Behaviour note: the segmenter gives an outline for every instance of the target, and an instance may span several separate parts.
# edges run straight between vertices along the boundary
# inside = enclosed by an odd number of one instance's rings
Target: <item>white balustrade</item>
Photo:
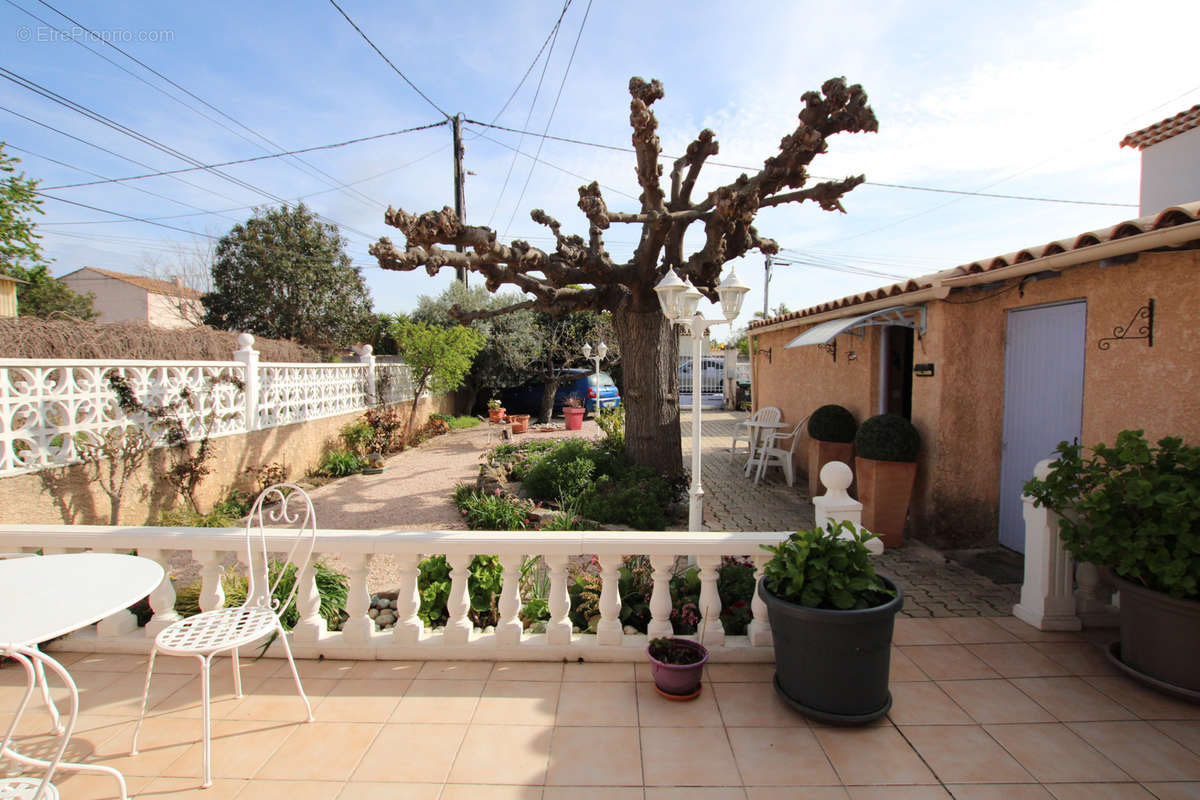
[[[180,615],[175,611],[176,595],[175,588],[170,576],[171,566],[164,553],[161,549],[151,548],[143,548],[138,550],[138,555],[154,560],[164,568],[164,579],[149,597],[150,606],[153,612],[153,616],[147,623],[145,627],[146,636],[152,638],[164,629],[180,619]]]
[[[397,645],[411,645],[419,642],[423,631],[423,626],[418,614],[421,602],[418,585],[419,573],[419,555],[407,553],[395,556],[399,575],[399,584],[396,602],[396,619],[392,632],[393,643]]]
[[[771,555],[761,550],[753,555],[753,561],[755,565],[755,589],[751,601],[751,609],[752,619],[748,627],[747,633],[752,645],[757,646],[772,646],[773,640],[770,627],[767,621],[768,615],[766,604],[759,595],[757,586],[763,575],[765,565],[771,559]]]
[[[472,555],[459,553],[448,556],[450,567],[451,586],[447,603],[448,618],[445,628],[445,639],[447,644],[465,644],[469,642],[473,626],[467,616],[470,608],[469,589],[468,582]]]
[[[599,603],[601,618],[597,627],[597,644],[602,645],[621,645],[623,632],[620,619],[621,601],[619,590],[619,572],[623,562],[620,554],[609,554],[600,557],[602,588]]]
[[[198,598],[199,607],[203,611],[209,611],[224,607],[225,596],[222,578],[224,571],[220,561],[220,553],[215,550],[200,550],[193,552],[194,559],[200,563],[201,587]]]
[[[572,626],[569,617],[570,601],[567,583],[567,567],[568,557],[564,555],[556,555],[546,559],[549,570],[550,584],[548,603],[550,618],[546,627],[547,642],[556,645],[571,644]]]
[[[347,557],[349,584],[346,605],[347,620],[343,623],[342,632],[347,640],[355,644],[365,644],[370,642],[374,626],[373,620],[368,616],[370,597],[367,584],[370,555],[366,554],[355,554]],[[320,551],[319,546],[313,550]]]
[[[723,624],[720,618],[722,607],[717,586],[717,568],[723,558],[719,555],[701,555],[695,559],[700,569],[699,576],[701,587],[699,599],[699,609],[701,617],[699,629],[702,633],[702,643],[706,646],[720,646],[724,644],[725,634]]]
[[[523,627],[518,617],[521,608],[520,579],[523,556],[518,554],[504,554],[499,557],[503,569],[502,580],[502,589],[499,604],[499,618],[496,627],[497,645],[515,645],[520,643]]]
[[[650,601],[651,621],[648,626],[648,638],[670,637],[674,631],[670,618],[672,606],[670,594],[670,580],[675,559],[673,555],[651,555],[652,575],[652,592]]]
[[[1058,514],[1043,506],[1037,506],[1031,496],[1023,495],[1025,531],[1024,579],[1019,603],[1013,608],[1013,616],[1042,630],[1081,630],[1082,624],[1076,612],[1073,559],[1065,549],[1059,535]],[[1042,480],[1048,476],[1052,460],[1044,459],[1035,466],[1035,477]]]
[[[318,641],[327,630],[327,625],[320,612],[320,597],[316,581],[315,559],[318,555],[314,553],[312,557],[297,576],[297,589],[295,601],[299,619],[293,629],[293,636],[298,641]]]

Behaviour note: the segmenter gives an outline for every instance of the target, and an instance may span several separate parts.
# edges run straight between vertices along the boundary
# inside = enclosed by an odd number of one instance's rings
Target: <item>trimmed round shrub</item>
[[[808,434],[811,438],[821,441],[849,443],[855,441],[855,435],[858,426],[852,414],[844,407],[834,404],[828,404],[817,409],[809,418],[807,429]]]
[[[869,418],[863,422],[854,438],[856,456],[867,459],[886,461],[915,462],[920,446],[920,437],[917,430],[910,421],[897,414],[885,414]]]

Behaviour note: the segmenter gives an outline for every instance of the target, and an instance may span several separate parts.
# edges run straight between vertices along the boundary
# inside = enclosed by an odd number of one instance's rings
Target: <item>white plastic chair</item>
[[[63,733],[63,728],[58,710],[50,695],[41,661],[33,661],[38,683],[44,704],[50,717],[53,731],[57,734]],[[0,553],[0,561],[22,558],[37,557],[38,553],[18,552]],[[28,644],[32,649],[37,650],[39,646],[35,643]]]
[[[794,470],[793,457],[806,422],[807,417],[789,431],[781,431],[769,432],[762,447],[755,453],[754,458],[757,464],[757,469],[754,480],[756,484],[761,480],[769,467],[776,466],[781,467],[784,473],[789,487],[794,486]],[[778,446],[787,439],[791,440],[790,446],[786,448]]]
[[[236,697],[242,697],[238,650],[276,632],[283,646],[298,692],[306,707],[308,723],[313,721],[311,706],[306,696],[280,619],[294,600],[300,584],[300,576],[312,555],[316,533],[315,513],[310,498],[297,485],[284,483],[268,487],[256,499],[246,524],[246,562],[249,580],[246,600],[241,606],[206,611],[172,624],[157,635],[149,660],[141,712],[134,734],[131,755],[137,754],[137,738],[144,719],[155,657],[160,652],[167,655],[196,657],[200,660],[203,728],[203,787],[212,786],[211,765],[210,673],[212,658],[225,652],[231,655]],[[289,535],[289,531],[265,528],[268,522],[292,527],[293,544],[272,585],[269,580],[268,535],[275,540]],[[287,597],[282,600],[273,597],[285,573],[283,566],[290,562],[295,565],[295,580]],[[271,501],[278,504],[264,508]]]
[[[0,645],[0,653],[17,662],[26,672],[26,690],[0,745],[0,757],[25,765],[44,768],[45,772],[40,779],[22,775],[0,779],[0,798],[19,798],[23,800],[58,800],[60,793],[51,781],[56,771],[60,769],[97,772],[111,776],[118,782],[121,800],[127,800],[126,784],[120,772],[113,768],[100,765],[74,764],[62,761],[77,720],[79,704],[77,687],[68,672],[59,662],[42,652],[37,647],[10,643]],[[60,678],[68,690],[70,699],[70,710],[65,723],[54,733],[62,738],[54,749],[51,760],[33,758],[19,752],[11,745],[23,714],[38,682],[45,688],[45,673],[47,669]]]
[[[746,441],[748,448],[748,456],[752,457],[754,452],[756,430],[746,422],[779,422],[782,418],[782,411],[778,408],[769,406],[758,409],[748,419],[735,424],[730,452],[737,453],[737,442]]]

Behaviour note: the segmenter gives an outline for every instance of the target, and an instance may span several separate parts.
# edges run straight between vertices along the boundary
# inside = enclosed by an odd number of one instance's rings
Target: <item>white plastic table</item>
[[[89,625],[126,608],[151,593],[164,580],[165,570],[153,560],[129,555],[94,553],[80,553],[5,560],[0,560],[0,642],[22,645],[34,645]],[[109,767],[61,762],[58,769],[95,771],[116,776],[124,790],[124,783],[118,772]],[[30,758],[16,752],[10,747],[0,754],[34,766],[49,766],[48,762]],[[0,779],[0,796],[4,795],[4,781]],[[15,779],[22,788],[29,782]]]
[[[790,427],[790,423],[781,421],[771,422],[747,419],[742,423],[750,428],[750,449],[745,468],[745,476],[749,477],[752,468],[756,465],[755,456],[761,446],[760,439],[764,432],[770,432],[780,429]]]

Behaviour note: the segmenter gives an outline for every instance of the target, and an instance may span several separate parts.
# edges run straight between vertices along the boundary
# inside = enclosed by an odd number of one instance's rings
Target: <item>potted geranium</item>
[[[863,724],[886,714],[892,703],[888,685],[894,617],[903,607],[903,593],[892,581],[875,573],[867,544],[875,535],[844,521],[829,521],[825,527],[796,532],[777,546],[762,546],[774,554],[765,566],[756,591],[767,606],[775,653],[775,689],[789,705],[817,720],[841,724]]]
[[[566,430],[581,430],[585,411],[581,397],[577,395],[571,395],[567,400],[563,410]]]
[[[840,405],[828,404],[820,407],[809,416],[807,431],[810,440],[808,452],[808,485],[810,498],[822,495],[819,477],[820,471],[826,463],[837,460],[852,467],[854,455],[854,440],[858,425],[851,412]]]
[[[494,397],[487,402],[488,413],[490,421],[494,423],[499,423],[504,419],[506,411],[498,398]]]
[[[1058,457],[1044,480],[1034,479],[1025,484],[1025,493],[1061,515],[1059,530],[1065,548],[1079,561],[1106,567],[1120,594],[1120,639],[1108,653],[1125,671],[1162,690],[1200,701],[1200,447],[1186,446],[1181,438],[1167,437],[1150,446],[1140,429],[1120,432],[1113,448],[1098,443],[1087,458],[1079,445],[1062,442],[1056,451]]]
[[[854,439],[855,469],[859,500],[863,504],[862,525],[881,537],[886,547],[899,547],[902,543],[908,509],[917,472],[916,461],[920,446],[920,434],[910,421],[896,414],[885,414],[869,418],[860,425]]]

